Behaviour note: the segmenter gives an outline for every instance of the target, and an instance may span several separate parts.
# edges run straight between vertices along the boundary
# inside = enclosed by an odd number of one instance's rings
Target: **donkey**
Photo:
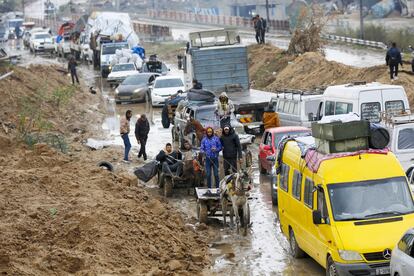
[[[236,225],[237,233],[239,233],[240,225],[240,216],[243,216],[243,227],[246,231],[248,222],[246,218],[250,216],[249,211],[247,207],[247,193],[250,189],[251,180],[250,176],[250,172],[244,171],[239,172],[231,174],[222,179],[220,183],[220,197],[221,201],[224,226],[226,226],[226,219],[228,207],[229,200],[231,201],[232,207],[230,210],[230,222],[233,226],[233,214],[236,219]]]
[[[196,146],[199,146],[204,135],[205,130],[201,123],[198,121],[192,118],[189,119],[184,129],[184,135],[186,136],[189,134],[194,131],[197,137]]]

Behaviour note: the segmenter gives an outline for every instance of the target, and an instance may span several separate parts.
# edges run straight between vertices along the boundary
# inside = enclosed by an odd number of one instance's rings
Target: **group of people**
[[[141,114],[135,125],[135,136],[137,140],[138,144],[140,144],[140,150],[138,154],[138,159],[143,157],[144,161],[147,160],[146,145],[148,137],[148,134],[150,130],[150,125],[147,119],[145,114]],[[129,139],[130,127],[130,121],[132,117],[132,111],[127,109],[125,116],[121,119],[120,124],[120,134],[125,146],[123,162],[130,162],[129,153],[131,149],[131,144]]]
[[[396,43],[394,42],[393,42],[388,50],[386,54],[386,63],[388,67],[389,65],[390,77],[391,81],[397,80],[398,78],[399,65],[403,66],[401,52],[397,47]],[[409,48],[411,52],[411,58],[412,58],[411,62],[412,72],[414,72],[414,49],[410,44]]]
[[[267,27],[267,21],[258,14],[252,19],[255,32],[255,37],[258,44],[264,44],[265,42],[265,35]]]

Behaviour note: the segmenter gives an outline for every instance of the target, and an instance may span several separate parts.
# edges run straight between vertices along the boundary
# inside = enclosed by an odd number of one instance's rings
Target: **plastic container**
[[[371,123],[370,128],[369,143],[369,147],[375,149],[383,149],[387,147],[390,141],[390,135],[388,131],[388,130],[381,126],[380,125]]]

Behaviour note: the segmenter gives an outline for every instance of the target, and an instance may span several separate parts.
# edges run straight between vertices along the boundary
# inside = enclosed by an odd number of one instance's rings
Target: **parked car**
[[[136,67],[134,63],[120,63],[113,66],[112,69],[107,78],[107,82],[112,86],[116,86],[117,85],[127,78],[129,76],[136,75],[140,74]]]
[[[161,76],[156,79],[154,83],[150,88],[151,94],[151,98],[152,106],[160,106],[164,105],[165,101],[175,94],[179,91],[184,91],[185,89],[183,81],[181,77],[177,76]]]
[[[70,46],[70,35],[64,35],[60,41],[56,43],[55,47],[56,47],[55,51],[59,57],[65,57],[71,53]]]
[[[391,276],[409,276],[413,275],[414,271],[414,228],[411,228],[404,234],[398,243],[393,250],[392,253],[390,265],[391,271]]]
[[[275,162],[277,154],[278,145],[282,138],[286,136],[306,136],[311,134],[311,130],[305,127],[295,126],[297,127],[278,127],[266,129],[262,137],[262,139],[259,145],[259,154],[258,158],[259,168],[260,173],[263,174],[270,173],[271,175],[270,183],[271,187],[271,196],[273,205],[277,205],[277,177],[274,170]]]
[[[260,171],[262,174],[269,173],[272,169],[273,162],[266,160],[268,156],[276,155],[277,151],[277,146],[281,139],[285,136],[306,136],[311,134],[311,130],[309,128],[296,126],[298,127],[291,126],[293,127],[278,127],[266,129],[262,137],[259,147],[259,154],[258,158]]]
[[[38,52],[53,52],[55,49],[54,39],[49,33],[45,32],[39,32],[32,34],[30,41],[30,50],[31,52],[36,54]]]
[[[149,72],[158,73],[162,75],[167,75],[170,70],[166,65],[165,63],[157,60],[148,60],[150,61],[143,62],[140,71],[142,73],[147,73]]]
[[[278,114],[281,126],[303,126],[310,127],[312,122],[316,116],[318,111],[318,107],[323,98],[322,94],[318,93],[317,91],[313,92],[307,92],[307,93],[300,91],[293,92],[287,92],[279,93],[273,98],[269,104],[273,109]]]
[[[118,105],[123,102],[136,102],[149,101],[150,97],[148,88],[160,74],[148,73],[142,73],[136,75],[128,76],[115,90],[115,101]]]

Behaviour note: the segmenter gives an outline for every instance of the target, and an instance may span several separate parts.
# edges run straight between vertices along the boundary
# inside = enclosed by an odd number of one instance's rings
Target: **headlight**
[[[142,90],[140,89],[136,89],[132,92],[134,93],[138,93]]]
[[[348,261],[358,261],[362,260],[362,259],[361,255],[357,252],[356,251],[344,250],[338,250],[340,256],[343,260]]]
[[[110,66],[109,64],[108,69],[111,70],[112,68],[111,64]]]
[[[115,89],[115,93],[118,94],[119,92],[119,90],[117,89]]]

